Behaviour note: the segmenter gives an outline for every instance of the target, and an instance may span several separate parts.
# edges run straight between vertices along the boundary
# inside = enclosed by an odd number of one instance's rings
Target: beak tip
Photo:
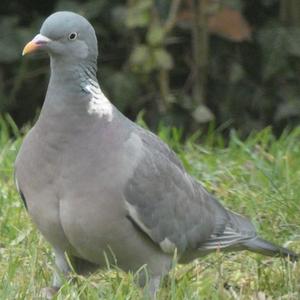
[[[26,55],[27,54],[35,51],[40,48],[44,45],[51,41],[50,39],[40,34],[39,34],[35,36],[34,39],[27,43],[24,48],[22,52],[22,56]]]
[[[38,46],[32,41],[28,43],[27,43],[24,48],[22,52],[22,56],[26,55],[26,54],[34,51],[37,50]]]

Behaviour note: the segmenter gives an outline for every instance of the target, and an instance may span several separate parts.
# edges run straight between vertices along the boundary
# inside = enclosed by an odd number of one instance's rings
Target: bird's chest
[[[77,149],[73,147],[74,151],[68,154],[64,161],[65,166],[60,177],[60,183],[62,192],[60,200],[60,217],[63,229],[70,242],[82,257],[101,264],[103,257],[103,251],[107,251],[111,247],[118,253],[123,251],[118,248],[122,239],[123,245],[128,238],[128,231],[126,227],[129,223],[126,217],[126,209],[123,196],[124,187],[128,179],[131,175],[135,166],[137,157],[134,156],[134,145],[139,142],[133,138],[118,147],[106,147],[100,144],[98,149],[94,144],[94,149]],[[89,153],[89,155],[82,155],[82,153]]]
[[[25,199],[29,214],[34,222],[47,240],[54,245],[65,248],[70,248],[61,226],[59,208],[60,209],[59,197],[60,191],[60,177],[62,157],[62,150],[58,145],[44,143],[33,129],[27,136],[19,152],[16,162],[16,181]]]
[[[19,153],[16,165],[16,175],[19,186],[26,199],[29,214],[34,222],[45,237],[51,244],[60,248],[81,250],[82,245],[92,245],[96,235],[98,240],[97,249],[101,245],[113,243],[110,239],[114,237],[109,233],[114,223],[125,217],[125,210],[122,195],[123,188],[134,167],[133,146],[137,142],[130,140],[121,147],[113,146],[108,141],[106,145],[91,142],[89,138],[85,141],[83,137],[80,142],[67,142],[62,148],[63,140],[59,143],[45,143],[34,137],[32,132],[26,139]],[[97,228],[96,232],[93,228]]]

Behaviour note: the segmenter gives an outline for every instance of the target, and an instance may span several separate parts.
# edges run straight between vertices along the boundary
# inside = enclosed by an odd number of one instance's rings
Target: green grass
[[[285,133],[276,140],[269,129],[252,135],[245,141],[241,141],[233,131],[226,146],[219,133],[213,131],[207,136],[198,135],[181,144],[181,131],[160,127],[159,134],[178,154],[188,171],[203,182],[207,189],[217,195],[226,206],[251,218],[262,236],[281,245],[287,245],[295,251],[300,251],[300,127],[289,133]],[[217,253],[195,261],[189,265],[177,266],[173,269],[169,280],[160,291],[159,299],[300,299],[300,266],[281,259],[269,258],[247,252],[225,254]],[[0,299],[38,299],[41,288],[50,285],[53,266],[53,256],[50,248],[31,222],[16,191],[13,181],[13,165],[22,137],[10,119],[0,120]],[[100,272],[87,278],[76,277],[76,283],[65,282],[56,299],[143,299],[143,293],[134,284],[134,275],[110,270]],[[13,140],[9,139],[9,132],[16,136]]]

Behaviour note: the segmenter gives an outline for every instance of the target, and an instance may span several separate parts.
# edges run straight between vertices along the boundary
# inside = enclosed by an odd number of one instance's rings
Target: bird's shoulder
[[[179,159],[174,151],[164,142],[156,135],[150,131],[143,128],[139,126],[136,126],[134,131],[137,136],[139,137],[143,144],[145,149],[146,149],[151,153],[155,155],[159,155],[162,158],[166,160],[165,162],[173,165],[180,169],[183,172],[185,172],[183,165]]]

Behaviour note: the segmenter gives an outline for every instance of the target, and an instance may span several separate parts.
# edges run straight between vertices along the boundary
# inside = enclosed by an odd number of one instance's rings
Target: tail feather
[[[276,245],[270,242],[258,237],[255,237],[255,238],[248,240],[243,243],[243,246],[248,250],[265,255],[270,256],[288,257],[291,261],[297,261],[298,259],[298,255],[292,251],[286,248],[279,246]]]
[[[208,253],[217,249],[225,251],[236,251],[247,250],[269,256],[288,257],[292,261],[298,261],[298,255],[289,249],[276,245],[257,236],[255,228],[249,219],[231,211],[227,210],[227,218],[221,218],[220,226],[216,227],[220,230],[215,232],[204,242],[200,244],[198,250],[201,252]],[[225,219],[225,227],[224,224],[224,219]]]

